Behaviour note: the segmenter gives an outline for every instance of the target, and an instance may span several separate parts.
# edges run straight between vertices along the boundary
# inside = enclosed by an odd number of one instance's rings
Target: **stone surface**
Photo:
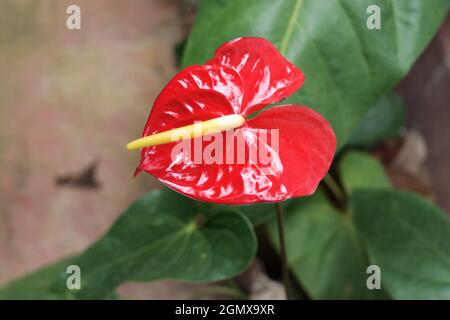
[[[433,41],[416,63],[408,75],[399,86],[399,90],[405,101],[407,108],[407,126],[412,129],[417,130],[424,136],[427,147],[427,165],[431,181],[432,190],[438,204],[446,211],[450,212],[450,89],[450,17],[449,15]]]
[[[140,154],[127,152],[125,146],[128,141],[140,135],[152,102],[165,84],[176,71],[173,50],[181,35],[179,9],[175,1],[139,0],[127,1],[117,0],[75,1],[81,8],[82,30],[70,30],[66,29],[66,7],[74,1],[49,0],[33,1],[1,0],[0,5],[0,284],[64,256],[79,252],[102,235],[133,199],[159,184],[149,176],[144,174],[133,180],[132,175]],[[165,298],[188,297],[190,285],[159,282],[145,285],[126,285],[121,291],[126,297]],[[55,184],[57,177],[79,174],[94,161],[98,161],[96,173],[100,188],[79,187]]]

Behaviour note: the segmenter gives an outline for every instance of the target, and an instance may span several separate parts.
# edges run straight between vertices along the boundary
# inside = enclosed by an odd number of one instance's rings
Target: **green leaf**
[[[342,183],[347,193],[350,194],[354,191],[361,188],[368,189],[390,189],[391,187],[390,180],[386,174],[383,166],[372,156],[366,153],[360,152],[352,151],[347,153],[346,153],[340,161],[339,166],[339,171]]]
[[[73,258],[67,258],[38,270],[12,282],[0,289],[0,300],[55,300],[64,299],[68,294],[68,289],[59,293],[54,291],[51,287],[52,284],[59,279],[61,273],[65,273],[67,267],[72,264]],[[64,284],[66,284],[65,280],[62,280]]]
[[[113,226],[105,236],[77,258],[73,263],[80,267],[82,272],[81,289],[73,294],[78,298],[103,298],[124,281],[150,281],[162,279],[174,279],[199,282],[220,280],[232,277],[244,271],[254,258],[256,251],[256,239],[251,223],[240,213],[229,210],[211,213],[200,211],[195,201],[167,189],[150,192],[132,204]],[[61,290],[61,280],[57,286]]]
[[[396,191],[368,190],[357,190],[353,196],[354,218],[358,231],[366,242],[371,262],[380,267],[382,287],[386,288],[395,299],[450,299],[450,217],[430,202],[412,193]]]
[[[264,203],[258,203],[260,204],[244,205],[223,205],[219,204],[215,205],[216,204],[202,204],[206,209],[212,212],[220,211],[225,210],[230,210],[237,211],[241,213],[247,217],[251,223],[255,226],[259,225],[266,221],[275,215],[275,209],[274,204]]]
[[[369,299],[376,298],[382,294],[367,289],[366,284],[367,275],[366,270],[368,264],[366,260],[364,251],[351,220],[331,206],[320,189],[314,195],[308,198],[299,199],[287,207],[285,224],[287,249],[290,268],[306,290],[309,296],[315,299]],[[279,239],[275,222],[270,229],[271,237],[276,244]]]
[[[221,211],[226,209],[229,210],[237,211],[245,215],[254,226],[257,226],[275,217],[275,207],[273,203],[260,203],[248,205],[227,205],[206,203],[202,203],[198,202],[199,206],[204,210],[211,212],[216,212]],[[284,207],[288,206],[292,200],[287,200],[283,202],[282,201],[281,206]]]
[[[213,54],[215,49],[221,44],[237,37],[248,36],[256,36],[263,37],[273,42],[284,55],[303,70],[307,78],[304,86],[286,102],[306,105],[320,112],[332,125],[337,135],[339,147],[343,146],[350,135],[356,128],[367,109],[381,95],[388,91],[406,74],[413,63],[431,39],[446,15],[450,5],[449,0],[334,0],[287,0],[283,1],[263,0],[253,1],[231,0],[203,0],[193,30],[188,40],[182,62],[183,66],[205,63]],[[379,5],[381,9],[381,22],[382,26],[380,30],[369,30],[366,25],[366,21],[369,16],[366,12],[369,5]]]
[[[401,97],[392,92],[379,98],[377,102],[369,107],[356,130],[352,135],[348,143],[349,145],[357,147],[371,148],[384,140],[397,137],[404,123],[405,115],[405,109]]]

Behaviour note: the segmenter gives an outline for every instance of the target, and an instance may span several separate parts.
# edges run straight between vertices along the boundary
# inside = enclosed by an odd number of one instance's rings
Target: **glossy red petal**
[[[234,113],[238,113],[242,99],[242,81],[239,75],[231,69],[224,67],[202,65],[204,66],[192,66],[183,70],[171,79],[155,101],[144,129],[143,136],[152,134],[186,125],[192,124],[196,121],[202,121]]]
[[[207,64],[231,68],[235,70],[243,79],[244,89],[244,96],[240,113],[244,115],[248,115],[266,106],[280,101],[292,94],[301,87],[304,81],[304,76],[300,69],[283,57],[271,42],[261,38],[245,37],[247,38],[239,38],[226,43],[217,49],[215,55]]]
[[[242,85],[242,81],[239,75],[232,69],[225,67],[203,65],[201,66],[192,66],[183,70],[171,79],[155,101],[143,132],[142,136],[146,136],[175,128],[193,124],[197,121],[203,121],[239,112],[243,94]],[[154,158],[155,147],[142,149],[141,154],[141,162],[135,173],[136,176],[143,168],[152,168],[163,164],[158,164],[158,157]],[[164,150],[167,146],[160,146],[156,150]]]
[[[336,136],[331,126],[320,114],[309,108],[301,106],[287,105],[283,105],[268,109],[246,123],[249,127],[266,129],[279,128],[279,156],[280,160],[283,165],[283,170],[276,180],[279,189],[286,188],[287,192],[284,199],[291,197],[297,197],[311,195],[316,189],[318,184],[327,173],[331,165],[336,148]]]
[[[143,133],[144,136],[192,123],[234,113],[238,114],[247,115],[270,104],[280,101],[297,90],[305,80],[301,71],[294,65],[284,58],[270,42],[261,38],[239,38],[224,44],[216,52],[215,56],[207,64],[188,67],[171,79],[155,101]]]
[[[139,169],[148,172],[173,189],[190,197],[203,201],[232,204],[247,204],[257,202],[275,202],[284,200],[294,196],[305,196],[313,193],[320,181],[329,169],[335,151],[336,141],[333,131],[325,119],[313,110],[303,107],[286,105],[272,108],[263,112],[254,119],[248,121],[245,127],[236,130],[232,136],[230,130],[210,137],[211,141],[218,141],[224,151],[221,164],[206,164],[204,154],[211,142],[201,138],[186,141],[191,149],[191,156],[181,151],[174,152],[176,143],[161,145],[147,148]],[[244,140],[244,155],[239,164],[237,147],[239,138]],[[272,140],[273,136],[271,129],[278,129],[279,141],[277,153]],[[196,162],[193,155],[196,143],[198,144],[202,163]],[[227,164],[227,155],[232,157],[233,163]],[[264,143],[264,135],[268,138]]]

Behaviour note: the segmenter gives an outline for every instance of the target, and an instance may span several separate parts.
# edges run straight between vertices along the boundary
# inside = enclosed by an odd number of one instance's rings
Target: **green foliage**
[[[375,159],[371,156],[365,153],[352,151],[345,154],[342,158],[339,164],[339,171],[343,186],[346,192],[350,194],[355,190],[360,188],[383,189],[388,189],[391,187],[389,179],[385,173],[382,165]]]
[[[195,25],[187,43],[183,59],[183,66],[206,63],[219,45],[236,37],[249,36],[263,37],[273,42],[283,54],[304,71],[307,79],[304,86],[286,102],[305,105],[317,110],[331,123],[338,137],[338,143],[341,148],[356,128],[369,106],[396,84],[408,71],[410,67],[431,39],[447,12],[450,4],[449,0],[358,0],[286,0],[282,1],[264,0],[251,1],[233,0],[208,0],[202,1]],[[378,30],[369,30],[366,25],[368,5],[380,5],[382,16],[382,28]]]
[[[358,238],[351,220],[336,209],[328,202],[322,191],[318,190],[315,195],[304,199],[299,199],[287,207],[285,224],[289,263],[292,271],[302,284],[310,297],[316,299],[366,299],[375,298],[376,293],[367,289],[366,284],[366,271],[367,263],[362,246]],[[277,244],[278,236],[276,224],[272,222],[270,230],[271,237]]]
[[[260,203],[249,205],[229,205],[217,204],[203,203],[199,203],[202,209],[211,212],[215,212],[220,211],[226,209],[230,209],[241,213],[246,216],[253,225],[257,226],[267,221],[275,216],[274,207],[274,203]],[[287,206],[292,200],[287,200],[280,204],[283,208]]]
[[[358,190],[353,197],[354,217],[358,231],[366,243],[371,262],[380,266],[382,274],[382,283],[393,297],[397,299],[450,299],[450,217],[428,201],[416,195],[407,192],[376,190]]]
[[[213,213],[199,211],[196,202],[170,190],[151,192],[132,204],[113,226],[107,234],[73,262],[83,270],[82,289],[75,294],[81,298],[96,298],[105,296],[122,282],[129,281],[149,281],[161,279],[175,279],[198,282],[222,280],[239,274],[250,264],[256,252],[256,239],[251,225],[242,214],[230,210]]]
[[[339,164],[339,174],[350,200],[345,211],[341,211],[333,207],[320,190],[310,198],[296,200],[287,209],[286,228],[289,259],[291,268],[311,297],[317,299],[341,299],[356,298],[360,299],[387,298],[385,291],[394,299],[450,299],[450,218],[433,204],[417,195],[393,190],[380,164],[369,155],[359,152],[350,152],[344,156]],[[368,290],[366,286],[366,268],[371,264],[379,265],[381,272],[382,290]],[[270,233],[274,242],[278,239],[275,226],[271,224]]]
[[[265,203],[249,205],[240,205],[242,206],[234,205],[211,204],[209,203],[201,203],[200,206],[205,210],[209,212],[215,212],[220,211],[225,209],[237,211],[245,215],[254,226],[258,225],[262,223],[274,215],[274,204],[265,204]]]
[[[286,235],[289,261],[292,270],[304,287],[311,298],[318,299],[374,299],[387,297],[383,291],[369,290],[366,285],[367,274],[366,269],[369,264],[363,246],[357,233],[351,215],[352,208],[346,208],[347,213],[334,207],[327,198],[323,190],[319,189],[312,197],[295,200],[286,210]],[[351,197],[354,191],[361,187],[390,189],[390,183],[380,164],[369,155],[359,152],[350,152],[343,157],[339,165],[339,172],[347,193]],[[272,239],[276,244],[278,238],[276,225],[272,224],[270,230]]]
[[[56,294],[68,298],[97,299],[108,298],[118,285],[126,281],[149,281],[163,279],[175,279],[196,282],[215,281],[232,277],[244,271],[256,255],[256,239],[252,226],[245,216],[238,212],[230,210],[207,212],[201,211],[197,202],[166,189],[151,192],[142,197],[130,206],[112,227],[108,233],[79,256],[73,259],[71,263],[79,266],[82,272],[81,289],[68,292],[66,285],[66,276],[65,269],[55,279],[55,271],[63,266],[59,264],[31,276],[35,281],[29,282],[27,277],[12,284],[2,296],[14,297],[17,292],[39,288],[50,288],[53,293],[47,297],[54,298]],[[28,284],[32,287],[27,289]],[[29,296],[18,296],[25,298]]]
[[[398,136],[404,123],[405,114],[405,110],[402,99],[397,95],[392,92],[379,98],[375,104],[371,105],[361,120],[361,121],[355,132],[352,134],[348,144],[352,146],[366,148],[370,148],[387,139],[394,138]]]
[[[52,283],[58,278],[60,274],[65,272],[67,266],[71,265],[72,258],[64,259],[43,268],[21,278],[9,284],[0,290],[0,300],[8,300],[12,299],[27,300],[52,300],[65,299],[67,292],[63,293],[54,292],[51,287]]]

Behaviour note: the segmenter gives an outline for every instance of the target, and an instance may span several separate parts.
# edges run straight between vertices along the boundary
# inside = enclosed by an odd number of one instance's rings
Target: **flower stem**
[[[346,201],[344,192],[343,192],[341,188],[332,176],[328,173],[324,178],[323,181],[328,188],[332,193],[338,202],[340,206],[345,206]]]
[[[286,294],[288,301],[293,299],[289,274],[289,270],[285,240],[284,219],[284,215],[280,203],[275,204],[278,228],[280,247],[281,262],[282,276],[285,288]]]

